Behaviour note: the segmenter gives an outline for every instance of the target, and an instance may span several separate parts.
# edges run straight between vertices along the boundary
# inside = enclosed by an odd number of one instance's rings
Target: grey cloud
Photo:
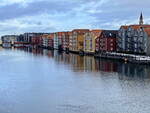
[[[39,15],[37,14],[48,12],[46,13],[52,14],[57,12],[60,13],[62,12],[63,13],[70,11],[71,11],[71,9],[75,6],[70,2],[62,2],[46,1],[40,1],[36,2],[37,1],[27,4],[27,6],[23,6],[19,3],[11,4],[12,5],[1,6],[0,9],[0,20],[10,19],[19,17],[24,16],[28,16]]]
[[[116,0],[52,0],[38,0],[39,1],[35,0],[24,5],[20,3],[15,3],[3,6],[0,6],[0,22],[2,22],[6,20],[11,20],[16,19],[19,23],[17,28],[14,24],[14,29],[18,30],[19,31],[55,31],[59,29],[67,28],[71,29],[74,27],[91,26],[94,28],[108,28],[112,29],[113,28],[117,29],[116,25],[117,26],[124,23],[128,24],[128,22],[137,22],[138,24],[138,19],[141,12],[141,10],[144,14],[145,19],[146,18],[150,18],[149,13],[150,9],[149,8],[150,1],[148,0]],[[12,26],[7,24],[9,26],[1,26],[0,32],[1,31],[8,31],[8,29],[11,33],[11,28],[13,28],[13,24]],[[25,28],[20,29],[19,25],[24,25],[25,23]],[[39,16],[42,14],[46,14],[47,17],[41,16],[43,17]],[[22,20],[22,18],[26,18],[25,17],[27,18]],[[117,22],[118,20],[119,24]],[[91,11],[92,13],[89,12]],[[36,18],[31,18],[34,17]],[[111,25],[112,22],[112,27]]]
[[[109,25],[103,23],[108,23],[108,22],[113,24],[114,21],[121,21],[128,22],[123,20],[132,20],[136,23],[132,23],[134,24],[138,23],[138,21],[141,11],[143,12],[145,18],[143,19],[150,18],[149,13],[150,9],[149,8],[150,1],[146,0],[139,1],[137,0],[109,0],[108,2],[103,5],[102,5],[98,8],[102,10],[102,12],[98,13],[89,14],[90,16],[95,17],[96,21],[97,22],[93,22],[93,24],[94,26],[98,24],[103,24],[103,28],[105,24],[106,29],[107,27],[108,29]],[[126,23],[124,24],[129,24],[127,23]]]

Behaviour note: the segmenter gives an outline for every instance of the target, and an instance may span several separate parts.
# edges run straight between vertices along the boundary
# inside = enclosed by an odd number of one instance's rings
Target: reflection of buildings
[[[47,55],[49,58],[53,58],[54,56],[54,51],[49,51],[48,49]]]
[[[62,53],[57,52],[59,51],[54,51],[54,58],[57,63],[61,63],[63,60],[63,58]]]
[[[70,62],[72,65],[73,69],[75,69],[76,71],[80,70],[78,71],[83,71],[84,69],[84,57],[74,54],[70,54]]]
[[[96,65],[96,70],[98,70],[106,72],[117,72],[117,67],[118,67],[116,62],[113,62],[109,60],[103,60],[95,59]]]
[[[62,53],[63,60],[65,64],[70,64],[70,54]]]
[[[26,52],[30,52],[34,55],[42,55],[47,56],[50,58],[54,58],[55,62],[57,62],[57,64],[61,64],[67,66],[67,64],[69,68],[75,72],[86,72],[84,71],[93,72],[100,72],[98,71],[104,72],[111,73],[113,72],[118,73],[119,78],[122,79],[133,79],[138,78],[140,79],[150,78],[150,67],[145,65],[141,65],[131,64],[130,63],[126,64],[122,62],[112,61],[113,60],[99,59],[95,59],[94,57],[88,56],[80,56],[76,54],[72,54],[60,53],[58,51],[46,50],[42,49],[26,48],[21,48],[18,50],[22,50]]]
[[[142,65],[130,64],[118,63],[118,72],[120,76],[119,76],[121,79],[126,78],[149,78],[150,76],[150,68],[146,66]]]
[[[96,68],[95,61],[94,57],[89,56],[85,56],[84,59],[84,70],[87,71],[96,71]]]
[[[35,55],[43,55],[43,49],[39,49],[31,48],[16,48],[14,49],[20,50],[31,53]]]

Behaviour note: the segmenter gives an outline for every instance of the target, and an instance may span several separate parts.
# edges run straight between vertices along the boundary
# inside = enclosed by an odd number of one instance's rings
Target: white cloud
[[[0,22],[0,34],[5,34],[9,33],[10,34],[28,32],[45,32],[58,31],[71,30],[75,28],[97,28],[102,29],[100,28],[107,29],[120,29],[118,28],[122,25],[129,24],[134,24],[138,23],[138,18],[137,18],[140,12],[143,11],[145,15],[144,14],[145,19],[145,23],[149,23],[150,22],[149,9],[149,5],[150,1],[146,0],[139,1],[135,0],[127,0],[123,1],[119,0],[60,0],[25,0],[1,0],[0,5],[1,10],[0,11],[0,17],[1,15]],[[11,6],[12,4],[16,4],[20,7],[16,7],[15,5]],[[14,11],[12,8],[17,8]],[[11,7],[7,7],[8,4]],[[5,6],[4,8],[2,7]]]
[[[13,4],[16,3],[26,3],[28,1],[26,0],[1,0],[0,5],[0,6]]]
[[[12,19],[5,20],[0,22],[0,34],[17,34],[25,32],[49,32],[62,31],[66,31],[78,28],[93,28],[92,23],[93,20],[94,22],[94,17],[89,17],[88,15],[81,13],[79,13],[75,15],[73,15],[69,12],[65,14],[63,13],[58,13],[52,14],[44,13],[40,15],[30,16],[25,16],[20,18]]]

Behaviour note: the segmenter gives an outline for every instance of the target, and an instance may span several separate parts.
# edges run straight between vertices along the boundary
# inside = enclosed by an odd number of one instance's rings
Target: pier
[[[127,54],[122,53],[110,52],[106,52],[104,53],[95,54],[95,57],[98,58],[99,58],[114,59],[123,61],[132,63],[147,64],[149,65],[150,63],[150,57],[148,56],[141,55]]]

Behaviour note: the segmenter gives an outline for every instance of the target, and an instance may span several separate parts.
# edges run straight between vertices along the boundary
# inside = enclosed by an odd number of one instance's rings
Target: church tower
[[[143,25],[144,24],[143,15],[141,12],[139,23],[139,25]]]

